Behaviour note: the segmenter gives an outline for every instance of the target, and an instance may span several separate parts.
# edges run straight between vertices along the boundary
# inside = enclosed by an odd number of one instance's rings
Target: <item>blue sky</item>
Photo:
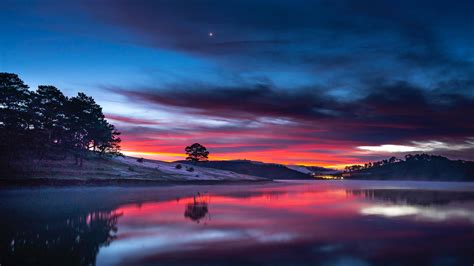
[[[0,71],[17,73],[33,89],[42,84],[55,85],[70,96],[82,91],[92,96],[104,107],[104,111],[123,133],[125,152],[169,160],[180,158],[184,146],[197,141],[207,145],[217,159],[249,158],[273,162],[339,165],[403,154],[407,152],[428,152],[464,159],[473,159],[474,115],[472,107],[474,103],[474,5],[472,1],[416,1],[232,1],[19,1],[5,0],[0,3]]]

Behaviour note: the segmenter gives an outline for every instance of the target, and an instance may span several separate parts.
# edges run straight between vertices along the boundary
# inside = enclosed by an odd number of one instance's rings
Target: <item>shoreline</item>
[[[167,180],[128,178],[120,178],[106,179],[100,178],[76,179],[38,178],[24,178],[10,179],[0,178],[0,189],[17,188],[39,188],[44,187],[48,188],[61,187],[105,187],[109,186],[114,187],[161,187],[170,186],[193,185],[200,185],[204,186],[211,185],[241,185],[270,184],[300,181],[312,182],[313,181],[323,181],[329,183],[335,183],[347,181],[350,182],[365,181],[369,182],[373,181],[378,182],[421,182],[444,183],[457,183],[474,184],[472,181],[448,180],[427,180],[405,179],[351,179],[337,180],[317,179],[311,180],[295,179],[281,180],[277,179],[239,180]]]
[[[185,180],[181,181],[177,180],[136,179],[130,178],[125,178],[103,179],[98,178],[82,179],[67,179],[45,178],[28,178],[8,179],[0,178],[0,188],[7,187],[60,187],[75,186],[79,187],[83,186],[87,187],[104,186],[162,186],[185,185],[224,185],[258,184],[273,183],[273,180],[199,180]]]

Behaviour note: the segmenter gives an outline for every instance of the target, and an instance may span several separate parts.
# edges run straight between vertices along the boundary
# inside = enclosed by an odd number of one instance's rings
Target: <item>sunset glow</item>
[[[0,12],[4,36],[9,36],[8,41],[1,43],[0,67],[5,71],[19,74],[33,91],[40,84],[53,84],[70,96],[82,91],[91,96],[101,105],[107,118],[121,133],[124,154],[168,161],[184,159],[184,147],[198,141],[209,149],[211,160],[243,159],[288,164],[299,164],[338,167],[412,153],[428,152],[456,159],[474,160],[474,100],[472,75],[474,71],[471,24],[472,2],[467,1],[455,6],[429,3],[425,6],[403,1],[370,4],[364,3],[286,2],[270,7],[250,1],[240,1],[227,5],[218,1],[207,4],[169,2],[164,9],[160,1],[144,1],[137,4],[105,0],[92,6],[81,0],[59,5],[52,1],[2,1]],[[440,17],[438,10],[451,10]]]

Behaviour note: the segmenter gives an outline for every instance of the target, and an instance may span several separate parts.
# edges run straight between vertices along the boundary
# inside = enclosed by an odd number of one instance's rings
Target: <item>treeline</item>
[[[344,169],[346,172],[350,172],[376,168],[384,166],[391,165],[402,162],[409,162],[413,163],[418,162],[431,162],[435,161],[440,162],[451,162],[451,160],[445,157],[437,155],[421,154],[417,154],[413,155],[408,153],[403,160],[396,157],[393,157],[379,161],[369,162],[362,165],[359,164],[357,165],[346,166]],[[464,161],[457,161],[460,162],[466,162]]]
[[[82,166],[83,159],[87,154],[94,152],[99,155],[107,154],[120,154],[120,134],[113,125],[106,120],[100,106],[90,97],[83,93],[79,93],[73,97],[66,97],[60,90],[53,86],[38,86],[37,91],[30,91],[28,86],[15,74],[9,73],[0,73],[0,159],[2,163],[1,167],[8,167],[9,163],[21,159],[31,160],[54,159],[64,159],[69,155],[74,156],[76,164]]]
[[[345,172],[360,171],[358,170],[368,169],[385,165],[392,164],[402,161],[402,160],[395,157],[390,157],[392,158],[382,160],[380,161],[369,162],[364,164],[365,165],[358,165],[360,164],[355,165],[347,166],[344,168]],[[412,155],[408,155],[406,156],[410,156]]]
[[[415,154],[417,155],[408,154],[402,160],[395,157],[385,160],[369,163],[362,165],[354,165],[344,168],[347,175],[345,178],[362,179],[396,179],[419,180],[436,180],[459,181],[474,181],[474,162],[470,161],[456,160],[451,160],[443,156],[424,154]]]

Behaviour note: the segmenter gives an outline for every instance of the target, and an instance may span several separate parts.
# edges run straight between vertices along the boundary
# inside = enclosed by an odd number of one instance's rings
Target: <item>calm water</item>
[[[462,183],[337,181],[315,181],[311,182],[284,182],[253,185],[175,186],[149,188],[137,187],[129,188],[119,187],[0,189],[0,262],[1,266],[30,264],[39,265],[289,265],[474,265],[474,184]]]

